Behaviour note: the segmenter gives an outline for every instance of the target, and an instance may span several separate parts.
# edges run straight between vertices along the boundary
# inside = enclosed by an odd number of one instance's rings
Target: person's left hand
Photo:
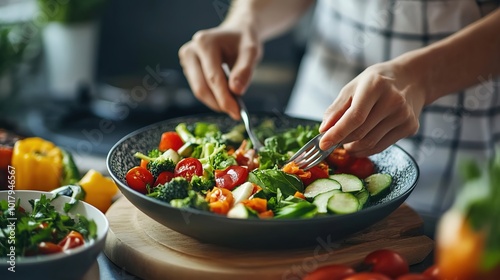
[[[354,156],[368,156],[382,151],[399,140],[415,134],[419,128],[419,116],[425,103],[425,91],[417,80],[419,78],[417,73],[409,73],[394,62],[390,61],[371,66],[346,85],[335,100],[324,113],[323,121],[320,127],[320,132],[326,132],[321,141],[320,147],[324,149],[338,143],[343,143],[347,151]]]

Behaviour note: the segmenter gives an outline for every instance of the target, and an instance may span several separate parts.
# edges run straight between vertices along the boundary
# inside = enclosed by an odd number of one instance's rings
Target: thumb
[[[233,67],[230,75],[229,84],[231,91],[235,93],[240,95],[244,93],[248,87],[256,64],[259,59],[260,55],[260,50],[256,47],[247,47],[242,50],[240,50],[239,54]]]

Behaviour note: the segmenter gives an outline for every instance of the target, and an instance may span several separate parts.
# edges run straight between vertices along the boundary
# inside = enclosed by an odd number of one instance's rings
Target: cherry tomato
[[[242,184],[247,181],[248,175],[248,168],[241,166],[234,165],[230,166],[223,170],[215,170],[215,178],[216,186],[222,188],[229,189],[227,190],[232,190],[236,187]]]
[[[305,186],[309,185],[310,184],[317,179],[324,178],[328,178],[329,176],[328,164],[325,162],[320,162],[319,164],[305,171],[306,172],[310,172],[311,174],[312,175],[308,178],[302,177],[300,178]]]
[[[353,162],[354,158],[350,156],[344,148],[336,148],[326,159],[327,163],[331,166],[335,168],[345,168],[347,167]]]
[[[426,269],[423,273],[423,274],[431,279],[436,279],[434,280],[440,279],[442,278],[440,272],[440,268],[435,264]]]
[[[194,158],[184,158],[178,162],[175,168],[174,173],[175,177],[176,177],[180,176],[185,178],[189,181],[190,181],[193,175],[202,176],[203,174],[203,167],[201,163],[198,159]]]
[[[409,273],[409,267],[408,263],[404,257],[398,253],[392,250],[385,249],[381,249],[372,252],[365,257],[363,264],[371,266],[371,271],[389,276],[391,278],[396,278],[402,275]]]
[[[66,250],[78,247],[84,244],[85,242],[83,237],[79,232],[75,231],[70,231],[58,244],[62,249],[63,251]]]
[[[375,168],[374,164],[370,159],[366,157],[361,157],[363,158],[356,158],[352,164],[348,167],[348,173],[352,174],[358,177],[363,179],[367,177],[375,172]]]
[[[361,273],[357,273],[344,278],[342,279],[345,280],[391,280],[391,278],[381,273],[373,272],[359,272]]]
[[[160,143],[158,149],[163,152],[169,150],[167,149],[171,149],[177,152],[179,148],[183,146],[184,143],[181,137],[174,131],[167,131],[169,132],[164,132],[161,137]]]
[[[154,178],[150,172],[145,168],[138,166],[132,168],[127,172],[126,177],[127,184],[133,189],[141,193],[146,194],[147,192],[147,185],[152,186],[154,182]]]
[[[40,242],[38,245],[38,252],[41,254],[47,255],[48,254],[53,254],[62,252],[62,247],[54,243],[50,242]]]
[[[432,280],[435,278],[432,278],[423,274],[413,273],[407,273],[409,274],[405,274],[400,276],[395,280]]]
[[[355,274],[355,270],[349,266],[337,264],[332,264],[334,265],[329,265],[321,267],[315,270],[304,277],[303,280],[341,280],[348,276]]]
[[[175,176],[173,172],[168,171],[164,171],[159,174],[153,185],[154,188],[160,184],[164,184],[171,181]]]

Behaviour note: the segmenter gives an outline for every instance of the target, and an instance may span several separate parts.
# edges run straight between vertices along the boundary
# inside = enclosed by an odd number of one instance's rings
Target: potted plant
[[[43,32],[42,36],[49,79],[49,88],[52,96],[58,99],[70,99],[74,98],[80,86],[86,86],[92,88],[94,83],[94,73],[99,21],[102,12],[107,0],[37,0],[41,15],[47,19],[47,25],[43,27]]]

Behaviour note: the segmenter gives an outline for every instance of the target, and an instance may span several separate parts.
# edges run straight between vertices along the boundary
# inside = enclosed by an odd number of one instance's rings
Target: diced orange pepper
[[[259,213],[261,213],[267,211],[267,200],[262,198],[251,198],[253,199],[243,201],[242,203],[246,206],[254,210]]]
[[[258,214],[259,218],[265,219],[266,218],[270,218],[274,217],[274,214],[272,210],[268,210],[266,211],[265,211],[261,213]]]
[[[283,165],[282,171],[286,173],[291,174],[298,176],[300,180],[311,178],[311,172],[307,171],[304,170],[298,167],[296,163],[292,161],[284,166]]]
[[[294,195],[294,197],[298,198],[303,199],[305,200],[306,198],[303,193],[302,193],[298,191],[296,191]]]
[[[147,169],[147,168],[149,161],[144,159],[141,159],[140,164],[140,166]]]
[[[208,192],[205,199],[209,204],[210,210],[215,213],[222,214],[226,214],[229,210],[231,205],[233,204],[234,198],[231,191],[227,189],[223,188],[214,187],[211,191]]]

